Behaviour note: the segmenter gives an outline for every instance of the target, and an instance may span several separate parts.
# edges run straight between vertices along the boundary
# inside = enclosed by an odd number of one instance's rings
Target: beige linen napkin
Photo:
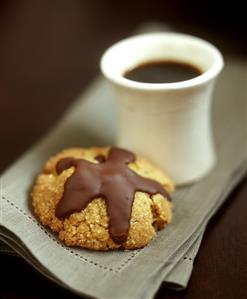
[[[5,243],[3,239],[1,242],[0,240],[0,253],[3,254],[13,255],[17,255],[16,251],[6,244],[6,241]]]
[[[71,290],[78,293],[97,298],[152,298],[163,280],[170,285],[178,283],[186,285],[192,268],[192,262],[200,243],[201,233],[211,217],[223,202],[229,192],[245,174],[246,167],[245,134],[245,107],[246,65],[241,62],[226,60],[226,67],[218,83],[213,108],[213,120],[218,156],[218,163],[216,167],[206,178],[195,184],[177,190],[174,196],[175,210],[173,222],[164,230],[146,247],[140,250],[107,252],[93,252],[81,249],[69,248],[60,243],[54,234],[41,226],[34,216],[30,207],[30,191],[35,177],[48,157],[67,146],[86,146],[112,144],[115,136],[115,107],[111,92],[106,82],[100,79],[77,101],[51,133],[35,146],[3,174],[1,178],[1,208],[0,231],[1,239],[5,241],[42,273]],[[183,259],[191,249],[191,257]]]

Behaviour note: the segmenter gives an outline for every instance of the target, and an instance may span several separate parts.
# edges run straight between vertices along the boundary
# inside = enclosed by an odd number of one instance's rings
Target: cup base
[[[178,180],[171,178],[174,180],[176,187],[182,188],[196,183],[207,177],[215,167],[216,165],[216,159],[215,159],[204,172],[199,175],[195,176],[196,177],[192,177],[189,179],[184,179]]]

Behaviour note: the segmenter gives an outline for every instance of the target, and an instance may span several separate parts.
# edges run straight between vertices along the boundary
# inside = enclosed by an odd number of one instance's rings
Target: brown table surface
[[[219,8],[215,3],[213,11],[210,4],[201,2],[201,7],[197,6],[196,1],[142,1],[126,1],[119,3],[113,0],[97,1],[84,0],[36,1],[29,0],[11,1],[0,1],[0,104],[1,120],[0,133],[1,147],[0,172],[5,169],[38,139],[47,132],[79,93],[83,91],[99,72],[98,64],[100,56],[105,49],[114,42],[129,35],[140,25],[148,21],[156,20],[168,23],[179,31],[191,33],[208,39],[217,45],[223,53],[234,55],[241,59],[246,59],[245,49],[246,35],[242,29],[241,8],[231,8],[237,19],[228,18],[227,12],[219,14]],[[247,197],[247,181],[245,178],[232,193],[224,205],[209,224],[196,260],[191,280],[187,289],[180,292],[172,291],[161,288],[155,298],[247,298],[247,239],[246,235]],[[34,270],[25,262],[19,258],[0,254],[1,273],[0,298],[38,298],[79,298],[47,280]]]

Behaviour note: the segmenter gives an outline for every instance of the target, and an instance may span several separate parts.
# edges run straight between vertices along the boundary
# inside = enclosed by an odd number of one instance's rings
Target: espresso
[[[196,77],[202,74],[201,70],[195,66],[184,62],[173,61],[167,60],[169,61],[154,61],[148,62],[141,64],[134,68],[124,73],[124,77],[131,80],[146,83],[170,83],[188,80]]]

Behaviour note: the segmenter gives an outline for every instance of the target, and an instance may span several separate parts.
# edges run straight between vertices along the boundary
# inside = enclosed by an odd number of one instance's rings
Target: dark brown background
[[[0,110],[1,114],[0,139],[0,171],[2,171],[31,145],[47,132],[79,93],[83,91],[99,72],[98,65],[101,54],[112,43],[131,34],[141,24],[151,21],[161,21],[173,27],[178,31],[194,34],[210,40],[225,54],[235,56],[246,61],[246,34],[244,30],[244,10],[237,1],[223,6],[210,1],[124,1],[104,0],[100,1],[88,0],[57,0],[39,0],[7,1],[0,1]],[[246,227],[247,205],[246,199],[247,191],[247,180],[244,180],[230,196],[226,203],[213,219],[208,227],[201,246],[189,286],[185,291],[177,292],[160,289],[157,298],[247,298],[247,248]],[[0,298],[33,298],[78,298],[50,282],[37,273],[21,259],[0,254],[1,283]]]

